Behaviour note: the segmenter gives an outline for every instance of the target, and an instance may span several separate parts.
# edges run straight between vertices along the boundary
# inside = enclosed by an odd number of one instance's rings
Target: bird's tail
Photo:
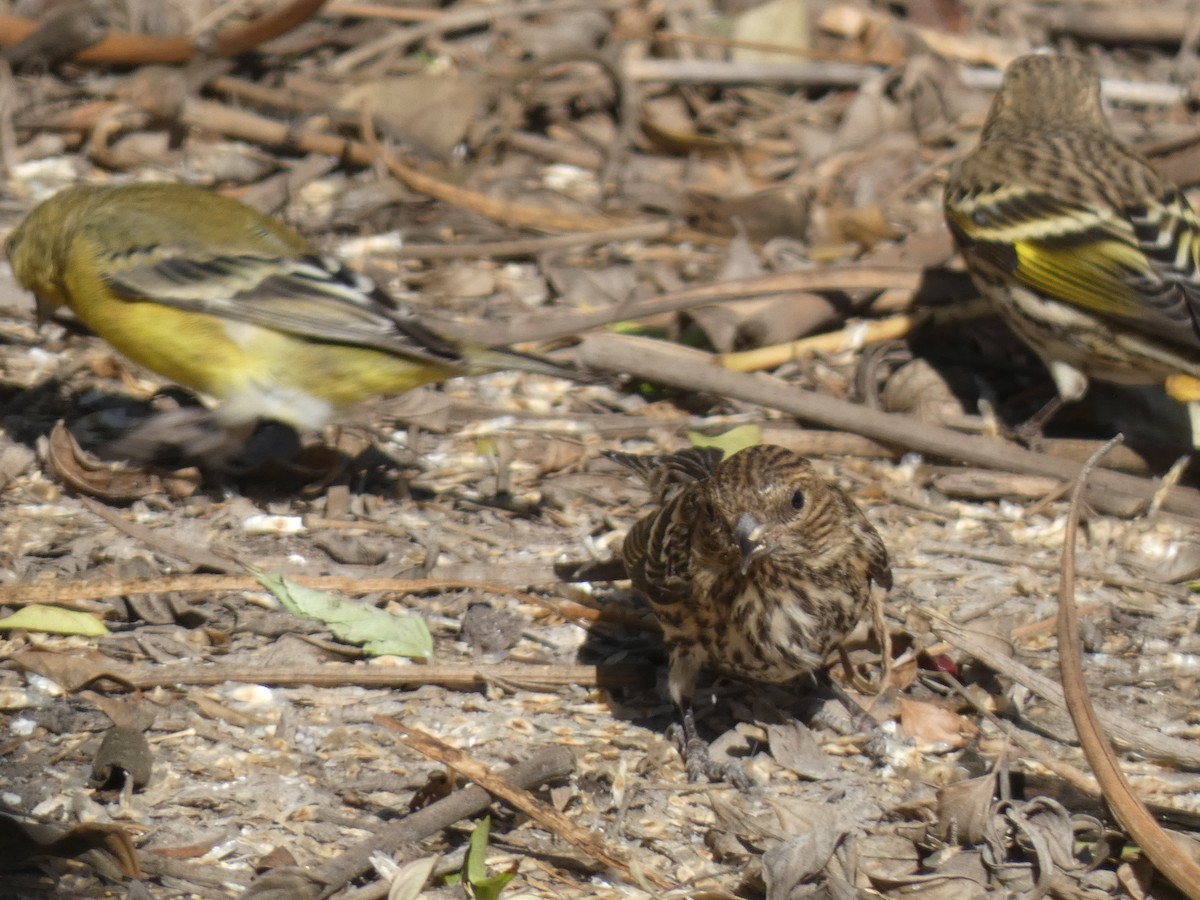
[[[605,457],[620,464],[634,473],[645,483],[657,503],[664,503],[682,487],[710,478],[721,464],[723,454],[718,448],[691,448],[667,455],[638,455],[615,451],[601,451]]]
[[[599,383],[601,380],[597,374],[569,366],[562,365],[546,358],[499,347],[465,347],[462,355],[472,374],[480,374],[497,371],[520,371],[562,378],[584,383]]]

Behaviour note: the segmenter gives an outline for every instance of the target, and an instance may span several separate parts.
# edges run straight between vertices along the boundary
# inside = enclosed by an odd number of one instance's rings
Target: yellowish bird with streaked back
[[[1043,359],[1055,380],[1059,397],[1033,420],[1043,424],[1063,404],[1083,397],[1090,378],[1125,384],[1163,384],[1174,399],[1188,404],[1194,444],[1200,448],[1200,220],[1181,193],[1115,136],[1101,106],[1099,79],[1084,60],[1061,56],[1031,54],[1011,63],[987,117],[978,146],[951,169],[943,200],[947,221],[977,286],[1016,331]]]
[[[239,202],[196,188],[168,182],[122,186],[79,186],[62,191],[36,207],[8,239],[6,249],[17,281],[36,295],[43,314],[66,304],[80,321],[124,355],[167,378],[217,399],[216,422],[231,431],[245,428],[262,417],[303,429],[323,427],[339,411],[375,395],[398,393],[455,376],[510,369],[578,379],[586,376],[546,360],[505,349],[460,343],[436,334],[418,320],[412,310],[334,259],[319,255],[302,237],[275,220]]]

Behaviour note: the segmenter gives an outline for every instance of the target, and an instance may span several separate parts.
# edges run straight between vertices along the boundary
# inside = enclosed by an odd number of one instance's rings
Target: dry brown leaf
[[[903,883],[918,871],[922,854],[915,845],[912,838],[889,830],[878,830],[864,836],[858,842],[857,848],[860,871],[877,884],[892,884]]]
[[[113,502],[128,502],[155,494],[165,494],[181,499],[191,496],[199,487],[202,479],[198,468],[190,467],[160,474],[147,469],[129,469],[122,463],[103,462],[82,449],[64,423],[59,421],[51,433],[47,453],[47,462],[53,475],[71,488],[85,495]]]
[[[855,242],[866,251],[883,241],[896,240],[903,236],[903,232],[891,221],[883,208],[877,204],[865,207],[855,207],[833,206],[825,210],[823,219],[824,231],[821,238],[832,243]]]
[[[32,861],[43,858],[76,859],[90,851],[101,850],[111,857],[122,874],[129,878],[141,878],[141,873],[132,839],[124,826],[114,824],[94,823],[83,824],[69,829],[23,817],[0,815],[0,868],[9,869],[26,868]]]
[[[487,95],[487,86],[479,80],[450,70],[435,74],[425,73],[371,81],[351,88],[341,98],[337,106],[342,110],[361,111],[365,106],[374,118],[396,136],[441,159],[449,159],[455,149],[465,138]]]
[[[996,788],[996,775],[993,773],[942,787],[938,790],[937,834],[943,841],[968,846],[977,845],[985,840]]]
[[[978,733],[978,728],[966,718],[935,704],[900,697],[900,723],[907,735],[922,744],[942,746],[947,749],[958,749],[965,745],[966,741]]]
[[[770,0],[750,8],[735,17],[732,29],[732,36],[735,40],[749,44],[769,44],[805,50],[810,46],[809,25],[810,8],[806,0]],[[750,46],[733,46],[730,57],[735,61],[765,63],[791,63],[802,57],[795,54],[771,51]]]
[[[28,651],[16,654],[12,659],[20,667],[48,678],[60,685],[66,691],[76,691],[103,676],[115,667],[110,659],[98,651],[89,650],[82,653],[63,654],[39,651]]]

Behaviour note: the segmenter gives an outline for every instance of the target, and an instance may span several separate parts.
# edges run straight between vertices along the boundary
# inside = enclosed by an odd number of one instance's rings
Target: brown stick
[[[1054,33],[1067,34],[1084,41],[1120,44],[1142,43],[1147,44],[1179,44],[1190,27],[1189,16],[1180,14],[1179,8],[1144,6],[1107,6],[1088,3],[1057,4],[1051,7],[1039,7],[1033,17],[1041,26]]]
[[[0,586],[0,605],[25,605],[31,603],[66,603],[110,597],[143,595],[163,592],[204,593],[220,591],[247,591],[262,590],[261,585],[254,577],[247,575],[216,575],[192,574],[133,580],[118,579],[108,580],[51,582]],[[510,596],[522,601],[544,606],[541,600],[511,586],[492,582],[452,579],[419,579],[363,578],[328,576],[289,576],[289,579],[300,585],[318,590],[337,591],[355,595],[379,592],[403,594],[458,590],[473,590]],[[552,573],[547,572],[547,583],[557,582]]]
[[[385,53],[402,52],[409,46],[452,31],[481,26],[508,18],[532,17],[583,9],[617,9],[627,5],[628,0],[524,0],[514,3],[496,3],[477,8],[469,7],[446,12],[426,22],[401,29],[389,29],[377,39],[355,47],[328,65],[326,70],[328,76],[345,76],[372,59]]]
[[[507,341],[508,333],[492,337],[494,343],[534,342],[575,334],[603,325],[689,309],[711,303],[799,292],[881,290],[896,288],[916,290],[923,277],[922,269],[910,266],[832,266],[802,271],[775,274],[678,291],[643,301],[610,307],[594,312],[559,316],[541,323],[523,323],[518,337]]]
[[[873,439],[931,455],[1009,471],[1051,476],[1068,481],[1078,476],[1080,463],[1036,453],[1003,441],[959,433],[922,422],[912,417],[890,414],[792,386],[774,377],[730,372],[715,365],[711,355],[657,341],[614,335],[591,335],[584,338],[579,357],[584,364],[604,371],[623,372],[660,383],[769,407],[830,428],[853,432]],[[1152,501],[1158,482],[1109,471],[1097,472],[1087,498],[1097,509],[1128,516]],[[1176,487],[1168,495],[1162,508],[1200,519],[1200,491]]]
[[[648,881],[662,891],[672,886],[654,871],[645,869],[638,878],[622,854],[606,845],[602,839],[577,825],[558,810],[524,790],[515,786],[466,753],[448,745],[429,734],[385,716],[375,716],[375,722],[399,733],[406,745],[429,758],[443,763],[532,818],[554,835],[566,840],[588,855],[621,875],[628,883],[639,886]]]
[[[445,182],[402,164],[379,143],[374,131],[371,109],[364,105],[361,117],[361,133],[366,145],[397,179],[410,189],[458,207],[466,209],[503,223],[541,232],[571,232],[604,231],[640,223],[598,215],[575,215],[544,207],[491,197]]]
[[[493,798],[481,787],[470,785],[402,819],[382,826],[369,838],[353,846],[310,873],[317,882],[326,884],[320,897],[327,897],[371,869],[370,859],[378,851],[392,856],[399,848],[416,843],[441,831],[462,819],[480,814],[490,806]],[[522,790],[532,790],[551,780],[569,774],[574,767],[574,757],[566,747],[551,746],[540,749],[528,759],[498,772],[495,777]]]
[[[1155,820],[1125,777],[1112,745],[1100,724],[1087,687],[1082,668],[1082,648],[1075,605],[1075,549],[1080,511],[1087,478],[1109,448],[1121,440],[1120,435],[1090,458],[1080,472],[1073,490],[1064,538],[1058,608],[1058,631],[1060,674],[1067,706],[1084,752],[1110,808],[1156,868],[1176,888],[1193,900],[1200,900],[1200,867],[1184,848],[1177,845]]]
[[[11,658],[18,667],[46,676],[72,692],[100,680],[110,680],[129,689],[147,689],[177,685],[213,685],[229,681],[274,686],[310,685],[328,687],[350,684],[369,687],[411,687],[432,684],[459,690],[478,690],[496,682],[532,690],[553,690],[564,686],[644,688],[653,682],[653,670],[647,665],[529,665],[514,663],[469,666],[449,665],[422,665],[378,667],[347,663],[322,663],[318,666],[263,666],[214,664],[206,665],[123,665],[106,660],[28,650]]]
[[[179,118],[180,124],[201,128],[229,137],[247,140],[274,147],[293,147],[304,152],[325,154],[361,165],[370,165],[376,157],[365,145],[358,142],[302,128],[293,128],[285,124],[209,101],[189,99],[184,105]]]

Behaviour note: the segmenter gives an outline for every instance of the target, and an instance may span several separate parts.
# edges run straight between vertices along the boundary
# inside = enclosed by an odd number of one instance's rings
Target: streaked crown
[[[1021,57],[1011,63],[1005,71],[1000,90],[991,107],[983,129],[982,140],[1002,135],[1032,131],[1090,129],[1109,132],[1110,128],[1103,112],[1098,78],[1090,63],[1080,58],[1055,55],[1034,54]]]

